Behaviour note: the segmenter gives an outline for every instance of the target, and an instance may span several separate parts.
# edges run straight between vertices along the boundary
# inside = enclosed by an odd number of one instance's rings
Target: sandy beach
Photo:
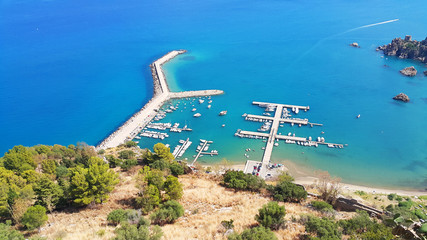
[[[351,193],[357,191],[363,191],[367,193],[380,194],[388,194],[395,193],[399,195],[406,196],[416,196],[427,195],[427,191],[417,190],[407,190],[391,189],[351,184],[341,182],[342,189],[341,190],[342,194]],[[285,171],[295,178],[295,183],[307,186],[314,184],[318,181],[318,179],[313,171],[296,165],[289,160],[284,160],[284,166],[285,164],[284,171]],[[229,166],[229,169],[239,170],[243,170],[246,164],[233,164]],[[202,165],[206,167],[212,165]]]

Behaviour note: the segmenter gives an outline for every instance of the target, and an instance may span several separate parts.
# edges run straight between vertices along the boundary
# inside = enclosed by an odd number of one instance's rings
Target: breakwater
[[[96,149],[105,149],[112,148],[131,140],[153,119],[164,103],[171,99],[182,98],[205,96],[218,95],[225,93],[221,90],[206,90],[194,91],[172,92],[169,89],[165,75],[162,69],[162,65],[177,56],[186,52],[186,50],[175,50],[168,53],[151,64],[150,67],[153,79],[153,97],[143,107],[116,130],[106,138],[99,144],[97,145]]]

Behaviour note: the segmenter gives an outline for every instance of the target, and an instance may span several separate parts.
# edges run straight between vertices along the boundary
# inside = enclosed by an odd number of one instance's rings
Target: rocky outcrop
[[[401,73],[406,76],[415,76],[417,73],[417,71],[414,66],[410,66],[412,67],[407,67],[401,70],[400,69],[400,73]]]
[[[359,44],[356,42],[354,42],[350,44],[349,45],[356,48],[360,48]]]
[[[397,38],[393,39],[391,43],[377,48],[377,51],[383,51],[385,55],[394,56],[401,58],[418,60],[424,63],[427,63],[427,39],[420,41],[412,40],[411,36],[406,36],[405,39]]]
[[[410,99],[406,94],[402,93],[399,94],[394,97],[393,98],[393,99],[398,100],[405,102],[409,102],[410,100]]]
[[[383,211],[363,204],[358,202],[356,199],[350,199],[342,197],[340,197],[335,200],[334,204],[334,208],[338,210],[339,211],[352,211],[361,210],[365,211],[372,216],[380,217],[380,216],[384,214],[384,212]]]

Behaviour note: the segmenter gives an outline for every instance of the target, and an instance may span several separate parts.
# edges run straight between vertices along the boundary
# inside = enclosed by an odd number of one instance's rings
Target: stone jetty
[[[171,99],[182,98],[205,96],[218,95],[225,93],[221,90],[207,90],[195,91],[173,92],[170,91],[164,74],[162,70],[162,65],[177,56],[186,52],[186,50],[173,50],[151,64],[150,66],[153,78],[154,91],[152,99],[142,108],[115,131],[102,141],[96,148],[98,150],[112,148],[131,140],[153,119],[164,103]]]

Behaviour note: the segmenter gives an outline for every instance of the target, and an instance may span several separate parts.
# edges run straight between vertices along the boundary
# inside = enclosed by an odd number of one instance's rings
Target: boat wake
[[[293,64],[288,65],[288,69],[292,65],[300,61],[306,56],[319,46],[325,41],[331,39],[332,39],[341,35],[343,35],[347,33],[361,29],[372,27],[379,25],[395,22],[400,20],[398,19],[394,19],[392,20],[384,21],[382,22],[365,25],[347,30],[343,32],[332,35],[319,40],[309,49],[304,53],[297,59],[293,62]]]

